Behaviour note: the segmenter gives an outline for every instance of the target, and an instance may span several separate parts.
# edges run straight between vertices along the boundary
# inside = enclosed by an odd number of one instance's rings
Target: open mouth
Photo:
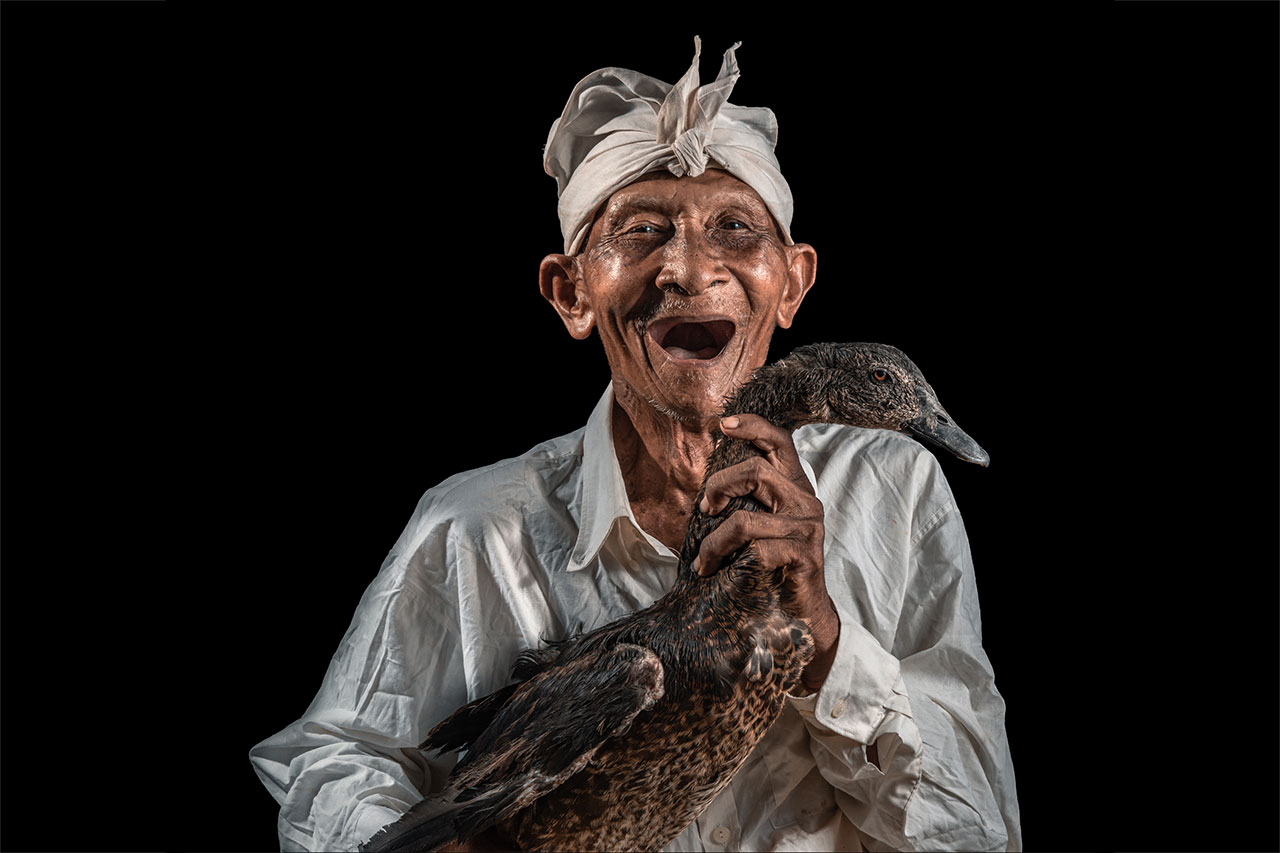
[[[694,320],[689,318],[671,317],[653,322],[648,328],[648,335],[672,358],[680,360],[708,360],[716,358],[724,349],[735,334],[736,327],[732,321],[725,319]]]

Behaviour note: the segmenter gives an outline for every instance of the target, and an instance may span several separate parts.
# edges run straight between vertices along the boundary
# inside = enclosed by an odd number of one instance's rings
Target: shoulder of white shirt
[[[896,464],[910,466],[937,461],[931,451],[908,434],[886,429],[870,429],[825,423],[802,426],[793,434],[797,450],[803,458],[812,461],[815,457],[859,456],[877,464]]]

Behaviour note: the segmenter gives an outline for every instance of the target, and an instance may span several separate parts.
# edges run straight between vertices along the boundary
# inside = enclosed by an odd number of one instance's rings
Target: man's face
[[[695,178],[665,175],[646,177],[614,193],[594,223],[576,267],[575,297],[578,301],[576,325],[565,319],[575,337],[585,337],[593,326],[599,331],[614,378],[655,408],[682,421],[705,421],[717,415],[727,395],[765,361],[774,326],[788,326],[813,278],[814,254],[810,246],[784,246],[767,207],[753,189],[724,171],[710,170]]]

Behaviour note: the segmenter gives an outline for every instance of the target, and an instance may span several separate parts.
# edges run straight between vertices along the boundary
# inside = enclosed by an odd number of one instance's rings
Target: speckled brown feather
[[[436,849],[494,827],[524,851],[657,850],[681,833],[727,785],[778,716],[814,652],[807,624],[783,612],[781,570],[762,570],[748,546],[714,575],[703,579],[689,568],[703,539],[736,509],[763,509],[744,496],[713,517],[695,508],[681,552],[679,576],[672,589],[653,605],[592,632],[522,656],[516,668],[517,683],[462,708],[431,731],[422,748],[468,749],[441,793],[427,798],[360,848],[367,851]],[[726,404],[724,414],[754,412],[787,429],[824,421],[876,428],[904,429],[909,421],[948,420],[918,369],[899,350],[879,344],[819,344],[800,348],[785,359],[760,369]],[[751,443],[719,436],[706,476],[761,453]]]

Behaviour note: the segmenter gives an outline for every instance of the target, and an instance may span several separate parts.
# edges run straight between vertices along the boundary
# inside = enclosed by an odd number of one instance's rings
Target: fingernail
[[[701,512],[705,513],[709,513],[710,507],[709,500],[704,496],[699,503],[699,508]]]
[[[692,570],[699,575],[701,575],[700,565],[701,563],[700,558],[695,558],[691,565]]]
[[[739,427],[740,419],[736,416],[728,416],[722,420],[722,426],[732,429]]]

